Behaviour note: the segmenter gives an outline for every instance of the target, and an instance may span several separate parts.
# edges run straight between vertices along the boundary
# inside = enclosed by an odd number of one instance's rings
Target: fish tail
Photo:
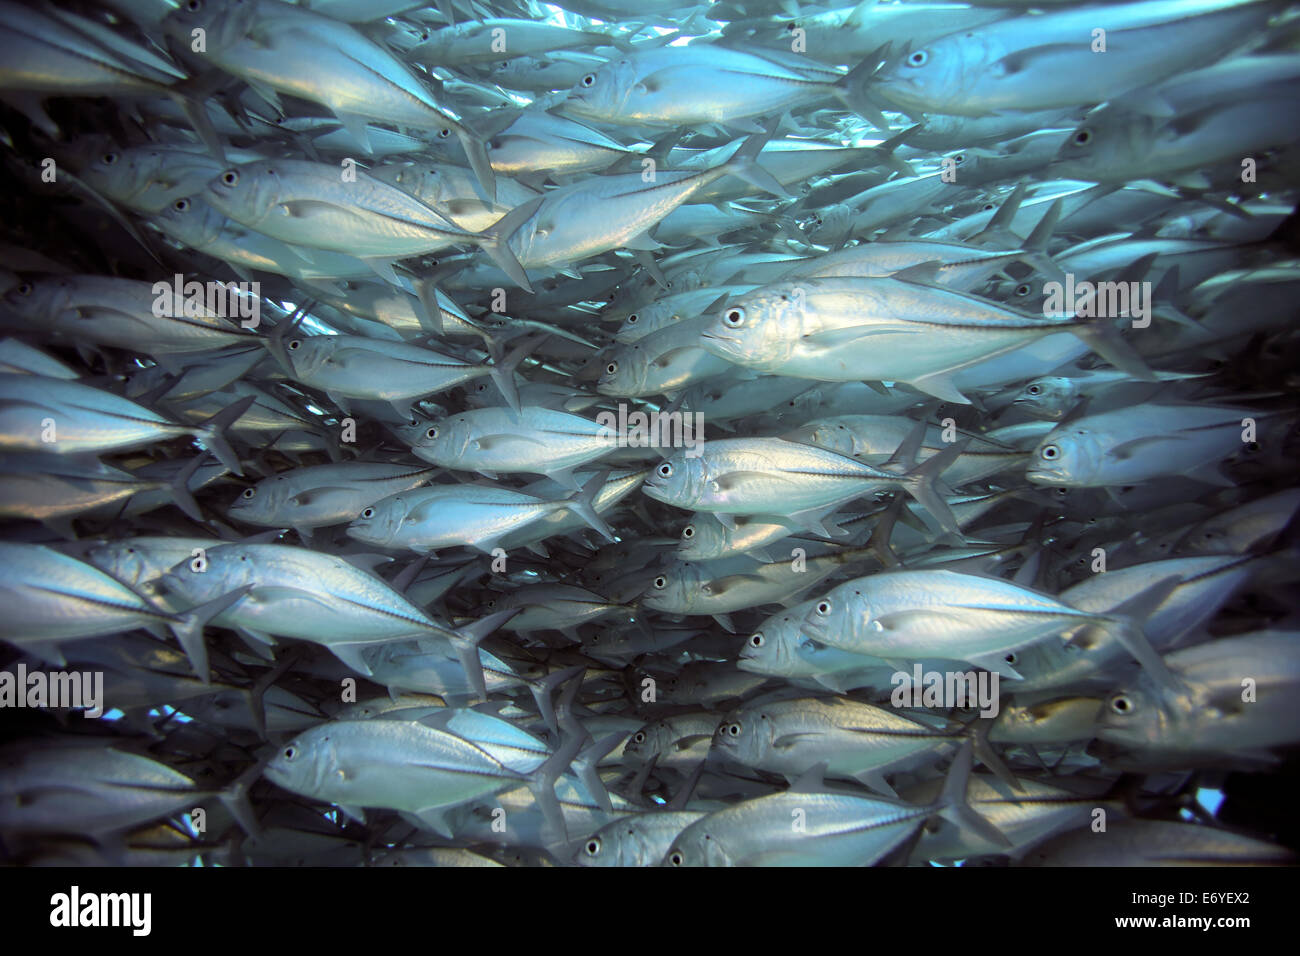
[[[571,688],[566,688],[565,693],[561,700],[561,708],[571,708],[573,696],[582,684],[581,674],[586,670],[585,665],[575,665],[563,670],[553,672],[539,682],[530,683],[530,689],[544,722],[549,730],[558,737],[560,736],[560,709],[555,707],[552,702],[552,696],[555,689],[571,678],[578,677]],[[566,711],[565,718],[572,722],[571,712]],[[566,728],[578,726],[571,723]]]
[[[525,357],[531,352],[537,342],[530,339],[494,361],[488,373],[504,397],[508,405],[518,418],[521,409],[520,400],[515,382],[515,373]]]
[[[169,486],[172,497],[177,506],[188,516],[197,522],[203,523],[204,518],[189,488],[190,481],[207,458],[208,453],[206,452],[194,457],[179,473]]]
[[[1158,378],[1139,354],[1123,338],[1111,320],[1106,317],[1080,318],[1076,317],[1070,331],[1083,341],[1090,349],[1114,367],[1128,374],[1135,380],[1145,382],[1157,382]]]
[[[903,486],[930,514],[940,521],[943,530],[960,535],[960,529],[954,514],[936,487],[937,479],[957,458],[970,442],[968,438],[949,446],[909,471],[903,478]]]
[[[268,748],[267,753],[228,786],[217,793],[218,798],[239,824],[248,836],[255,839],[261,837],[261,830],[259,822],[248,798],[248,787],[261,776],[266,766],[276,751]]]
[[[839,79],[834,86],[835,95],[851,110],[859,114],[870,122],[881,132],[888,133],[890,126],[877,103],[870,98],[867,93],[872,78],[882,64],[889,59],[893,45],[891,41],[882,45],[864,58],[847,74]]]
[[[727,172],[745,181],[755,188],[783,199],[792,198],[792,194],[770,173],[757,164],[757,156],[772,137],[774,125],[769,123],[769,128],[764,132],[751,135],[723,167]]]
[[[581,518],[611,542],[616,540],[612,530],[596,511],[594,505],[595,497],[604,486],[610,473],[608,468],[590,478],[580,490],[559,502],[565,508]]]
[[[569,769],[572,762],[583,748],[589,737],[573,735],[562,741],[558,749],[539,768],[529,775],[527,784],[543,814],[546,821],[547,843],[551,845],[565,844],[569,841],[562,811],[554,791],[554,785]]]
[[[963,743],[952,764],[939,799],[933,807],[936,813],[964,830],[974,833],[995,845],[1010,846],[1011,842],[999,829],[973,809],[967,801],[966,792],[973,761],[974,742],[969,739]]]
[[[210,683],[211,677],[207,650],[202,631],[209,621],[227,609],[251,590],[251,586],[244,586],[198,606],[169,620],[168,625],[187,656],[196,675],[205,683]]]
[[[962,733],[970,737],[973,747],[973,755],[1000,780],[1016,791],[1024,792],[1024,788],[990,744],[989,736],[996,717],[977,717],[972,723],[963,729]]]
[[[236,475],[244,475],[239,458],[227,442],[224,432],[244,415],[256,401],[256,395],[241,399],[216,414],[202,425],[196,428],[195,432],[224,466]]]
[[[458,122],[451,127],[457,136],[467,157],[471,168],[483,189],[489,201],[496,202],[496,184],[494,171],[487,153],[484,138]]]
[[[1172,575],[1162,579],[1106,614],[1101,620],[1115,638],[1142,667],[1155,683],[1166,700],[1176,697],[1186,690],[1183,684],[1170,670],[1149,642],[1145,632],[1145,623],[1165,601],[1184,582],[1180,575]]]
[[[546,197],[538,197],[516,207],[491,226],[475,235],[475,243],[521,288],[530,293],[533,289],[519,260],[508,244],[509,240],[532,216]]]
[[[456,651],[467,678],[476,694],[484,701],[488,700],[485,678],[478,649],[480,643],[503,624],[520,612],[523,608],[510,608],[486,616],[449,632],[449,638]]]

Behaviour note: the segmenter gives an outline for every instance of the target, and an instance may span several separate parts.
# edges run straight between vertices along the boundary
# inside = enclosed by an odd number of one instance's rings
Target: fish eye
[[[667,581],[664,576],[659,576],[654,579],[654,587],[661,590],[666,587]]]
[[[828,615],[832,609],[832,603],[824,599],[823,601],[819,602],[815,609],[818,614],[824,616]]]
[[[31,295],[33,288],[30,283],[24,282],[17,287],[18,294],[25,297]]]
[[[242,497],[246,499],[251,499],[255,496],[256,492],[254,488],[251,487],[244,490]]]
[[[369,507],[362,511],[360,516],[364,519],[368,519],[373,517],[375,512],[373,507]]]
[[[909,66],[916,67],[922,67],[928,60],[928,53],[922,49],[914,52],[909,56],[907,61]]]
[[[1006,655],[1004,659],[1008,664],[1015,665],[1018,661],[1018,656],[1013,652]]]
[[[114,152],[110,152],[103,155],[101,158],[102,163],[106,165],[113,165],[118,160],[118,155]]]
[[[646,738],[644,732],[639,732],[634,735],[633,740],[634,742],[639,744],[644,742]]]
[[[189,208],[190,204],[189,200],[185,198],[181,198],[174,202],[173,207],[177,212],[186,212]]]
[[[995,204],[991,203],[987,203],[982,207],[982,211],[991,211],[996,208]]]
[[[593,839],[587,842],[585,849],[588,855],[594,857],[599,853],[601,845],[599,839]]]
[[[425,431],[426,438],[431,439],[436,439],[438,436],[438,430],[436,426],[431,426]]]
[[[610,362],[606,367],[606,372],[611,375],[617,373],[618,366],[616,362]]]
[[[669,855],[669,862],[674,866],[681,866],[683,863],[683,857],[681,853],[676,851]]]
[[[1022,283],[1016,287],[1015,294],[1022,297],[1028,295],[1032,291],[1031,286],[1027,283]]]
[[[1027,389],[1028,394],[1033,395],[1038,395],[1042,392],[1041,386],[1037,385],[1030,385]]]
[[[658,467],[657,472],[658,475],[663,478],[668,478],[672,476],[673,470],[671,464],[664,462]]]
[[[739,736],[741,732],[741,725],[737,722],[729,725],[726,729],[727,734],[734,738]]]
[[[297,749],[291,746],[283,751],[283,755],[286,760],[293,760],[297,754]]]
[[[952,157],[955,164],[960,165],[964,163],[966,158],[965,153],[959,153]]]
[[[439,138],[445,139],[449,137],[451,132],[449,128],[441,128],[438,134]]]
[[[688,525],[683,529],[682,536],[683,538],[688,539],[693,537],[695,532],[692,525]]]
[[[1081,129],[1075,133],[1073,140],[1074,144],[1080,146],[1087,145],[1091,139],[1091,132],[1087,129]]]
[[[290,351],[297,350],[302,345],[301,340],[297,339],[293,339],[288,343],[287,347]]]
[[[581,82],[582,86],[586,87],[590,87],[595,83],[596,77],[593,72],[582,77]]]
[[[765,644],[765,639],[762,633],[756,633],[749,639],[749,644],[756,648],[761,647]]]
[[[232,169],[233,170],[228,170],[222,175],[221,180],[225,185],[233,187],[239,182],[239,176],[238,172]]]
[[[1048,445],[1041,450],[1040,454],[1043,459],[1050,461],[1058,459],[1060,456],[1060,450],[1058,446],[1054,445]]]
[[[635,324],[638,320],[639,317],[637,313],[633,313],[627,317],[627,324]]]
[[[746,314],[742,308],[734,308],[727,311],[724,316],[724,323],[734,328],[742,325]]]
[[[1133,710],[1133,705],[1130,699],[1124,695],[1118,695],[1110,701],[1111,710],[1118,715],[1125,715],[1129,713]]]

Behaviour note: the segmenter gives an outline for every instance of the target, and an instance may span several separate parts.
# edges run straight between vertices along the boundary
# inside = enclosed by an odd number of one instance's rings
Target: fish
[[[0,706],[15,705],[0,760],[0,845],[13,866],[974,866],[1294,863],[1291,790],[1298,428],[1297,23],[1283,0],[919,0],[809,5],[780,0],[421,3],[410,0],[123,0],[73,5],[0,1],[0,133],[13,159],[0,245],[0,649]]]

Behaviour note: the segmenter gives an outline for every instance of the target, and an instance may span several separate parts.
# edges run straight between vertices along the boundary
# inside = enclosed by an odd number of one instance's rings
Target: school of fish
[[[1256,865],[1294,863],[1300,684],[1300,401],[1300,5],[1282,0],[903,0],[834,6],[830,0],[436,0],[0,0],[0,127],[7,175],[0,257],[0,862],[11,865],[493,866]]]

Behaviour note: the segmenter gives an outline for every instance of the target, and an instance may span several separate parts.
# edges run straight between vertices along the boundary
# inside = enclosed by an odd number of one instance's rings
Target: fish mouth
[[[1026,470],[1026,478],[1041,484],[1063,486],[1067,484],[1065,475],[1061,471],[1050,469],[1031,469]]]
[[[740,349],[740,339],[736,337],[727,335],[719,331],[711,331],[700,332],[700,339],[717,343],[720,350],[733,353],[738,353]]]
[[[665,493],[661,487],[652,485],[647,481],[642,487],[643,493],[652,498],[667,503],[669,503]]]

